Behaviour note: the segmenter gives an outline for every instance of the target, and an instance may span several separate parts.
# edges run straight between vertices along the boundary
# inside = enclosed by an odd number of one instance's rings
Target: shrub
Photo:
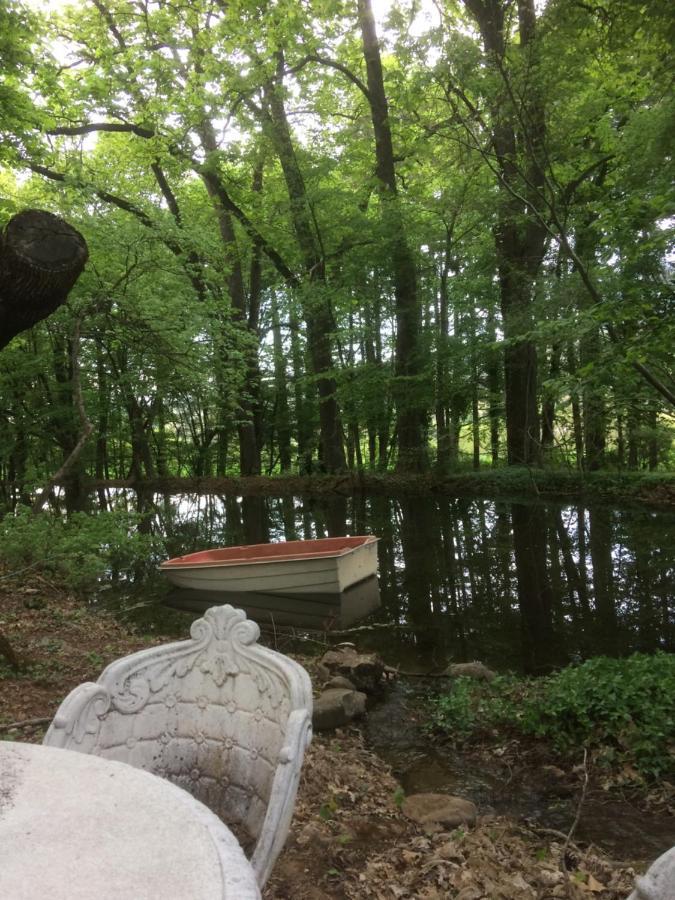
[[[594,751],[596,759],[607,765],[630,764],[645,776],[658,777],[673,769],[673,752],[675,748],[675,656],[660,652],[653,655],[637,654],[625,659],[598,657],[577,666],[571,666],[551,676],[534,680],[497,677],[491,684],[478,684],[466,678],[457,679],[452,685],[451,690],[434,701],[432,717],[435,725],[457,737],[476,736],[487,729],[504,728],[547,739],[560,754],[571,754],[584,746]]]
[[[19,573],[24,569],[57,574],[64,583],[75,589],[87,589],[103,578],[114,574],[124,576],[156,559],[162,552],[162,541],[156,536],[143,533],[138,529],[139,516],[122,511],[100,512],[93,515],[82,513],[73,514],[67,519],[45,512],[34,516],[26,509],[15,515],[7,515],[0,522],[0,561],[9,569]]]
[[[600,758],[607,762],[632,762],[643,774],[657,777],[673,766],[673,753],[675,738],[675,656],[660,652],[653,655],[637,654],[625,659],[597,657],[575,667],[570,667],[546,679],[541,695],[531,698],[523,710],[522,728],[527,732],[550,739],[558,750],[565,753],[581,746],[598,749]]]

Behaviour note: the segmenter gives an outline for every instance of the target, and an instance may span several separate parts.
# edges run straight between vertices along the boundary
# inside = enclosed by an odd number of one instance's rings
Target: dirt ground
[[[628,864],[610,859],[592,847],[579,848],[572,840],[565,846],[566,834],[534,829],[501,817],[481,817],[475,827],[427,834],[401,814],[402,790],[383,761],[365,747],[360,730],[351,728],[316,737],[306,757],[291,834],[264,893],[265,900],[350,900],[356,898],[434,900],[541,900],[595,896],[601,900],[623,900],[631,891],[635,872]],[[88,612],[81,601],[36,575],[21,585],[0,578],[0,631],[18,657],[22,668],[17,673],[0,655],[0,739],[39,742],[60,701],[77,683],[96,679],[102,668],[114,659],[158,641],[124,627],[107,614]]]

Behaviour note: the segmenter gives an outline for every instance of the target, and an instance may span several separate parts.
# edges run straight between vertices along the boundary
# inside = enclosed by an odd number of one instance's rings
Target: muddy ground
[[[633,860],[612,860],[592,846],[579,846],[559,831],[533,827],[501,816],[482,816],[475,827],[427,834],[401,813],[402,791],[387,765],[366,747],[360,729],[351,728],[326,735],[317,735],[307,755],[290,836],[264,894],[265,900],[319,900],[325,898],[375,898],[379,900],[450,898],[457,900],[540,900],[594,896],[602,900],[622,900],[630,893],[636,869],[644,868]],[[0,739],[39,742],[60,701],[77,683],[95,679],[107,662],[158,641],[140,634],[104,613],[89,613],[82,601],[37,575],[18,585],[14,579],[0,579],[0,633],[8,640],[22,668],[16,672],[0,655]]]

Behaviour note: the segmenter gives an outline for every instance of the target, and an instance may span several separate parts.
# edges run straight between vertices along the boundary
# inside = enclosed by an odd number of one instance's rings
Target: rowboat
[[[187,589],[231,592],[235,591],[274,594],[338,594],[377,573],[377,538],[373,536],[352,536],[229,547],[202,551],[174,558],[161,563],[160,569],[174,585]]]

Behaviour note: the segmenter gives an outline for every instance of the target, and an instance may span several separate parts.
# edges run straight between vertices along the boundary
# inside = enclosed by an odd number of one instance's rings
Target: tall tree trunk
[[[531,207],[540,208],[543,177],[540,160],[545,133],[544,111],[539,91],[530,79],[519,93],[526,98],[521,101],[509,82],[511,75],[506,50],[508,1],[504,0],[463,0],[478,24],[488,58],[497,74],[504,82],[504,91],[493,101],[491,142],[499,172],[500,198],[497,209],[497,224],[494,232],[505,343],[504,360],[508,462],[512,465],[538,463],[540,459],[539,420],[537,398],[537,353],[535,344],[528,336],[533,327],[532,300],[534,285],[545,251],[546,229],[531,211]],[[534,53],[536,16],[533,0],[518,0],[519,46],[526,72],[531,72],[530,59]],[[525,158],[519,158],[519,147],[527,147]],[[514,108],[513,102],[523,104],[520,110]]]
[[[279,449],[279,456],[281,472],[286,473],[290,472],[292,466],[291,447],[291,434],[288,396],[287,375],[279,314],[277,295],[272,290],[271,304],[274,358],[274,377],[276,404],[275,409],[275,424]]]
[[[237,428],[240,452],[240,475],[245,476],[259,475],[261,470],[258,420],[260,404],[260,376],[258,364],[258,341],[257,326],[260,286],[260,245],[254,244],[252,256],[249,303],[248,304],[239,249],[231,213],[223,207],[219,182],[213,173],[205,170],[201,176],[215,209],[224,253],[225,264],[229,269],[227,285],[232,307],[232,317],[241,337],[242,350],[245,361],[245,370],[240,389],[237,416]],[[200,135],[205,151],[209,154],[215,153],[218,147],[212,122],[205,118],[200,129]],[[259,160],[255,168],[252,188],[258,194],[262,188],[262,164]],[[219,326],[224,331],[230,326],[226,316],[221,315]]]
[[[450,432],[447,399],[447,393],[449,336],[449,300],[448,281],[451,269],[452,227],[446,226],[446,236],[439,282],[436,360],[436,391],[435,408],[437,447],[436,465],[439,472],[447,472],[450,467]]]
[[[542,455],[550,457],[554,444],[554,427],[556,406],[555,401],[555,393],[549,389],[544,392],[542,404],[541,423],[541,439]],[[553,381],[558,377],[560,370],[560,357],[561,349],[559,344],[554,344],[550,353],[549,376]]]
[[[307,280],[300,292],[304,320],[306,324],[309,355],[318,393],[321,449],[320,456],[326,471],[337,472],[346,469],[336,382],[332,374],[333,363],[331,335],[335,328],[328,302],[328,291],[324,258],[315,228],[310,202],[295,150],[283,100],[284,57],[282,51],[277,51],[277,75],[265,88],[266,113],[265,118],[284,176],[289,196],[291,217],[303,260]]]
[[[490,310],[487,321],[490,346],[488,350],[486,368],[489,403],[491,461],[493,468],[499,463],[500,435],[500,425],[503,414],[503,403],[501,389],[501,383],[499,366],[500,358],[495,348],[496,342],[496,327],[494,313]]]
[[[420,333],[420,306],[418,297],[415,261],[407,240],[397,192],[393,147],[387,98],[385,92],[378,38],[370,0],[357,0],[367,78],[369,104],[375,139],[376,173],[384,232],[389,237],[394,280],[396,316],[395,369],[394,394],[396,405],[396,428],[398,444],[397,469],[401,471],[425,471],[429,465],[427,449],[426,427],[427,409],[421,382],[424,371],[424,364]]]
[[[581,409],[578,392],[573,389],[571,393],[571,397],[573,428],[576,464],[577,469],[582,470],[584,465],[584,439]],[[570,375],[574,375],[577,369],[576,352],[573,344],[569,343],[567,350],[567,365]]]

